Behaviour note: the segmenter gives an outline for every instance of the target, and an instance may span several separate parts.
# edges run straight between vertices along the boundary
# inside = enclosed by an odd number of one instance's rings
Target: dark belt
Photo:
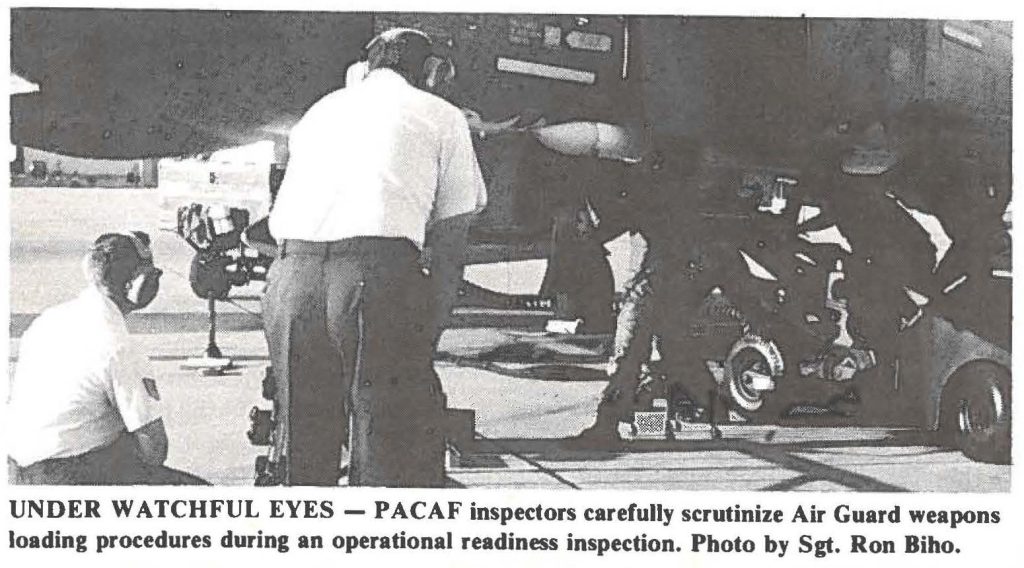
[[[334,241],[311,241],[292,239],[285,239],[279,244],[278,258],[284,258],[288,255],[314,256],[324,258],[335,256],[356,255],[368,253],[374,253],[378,254],[389,251],[395,254],[407,254],[415,258],[419,257],[420,251],[412,241],[406,238],[384,237],[355,237]]]

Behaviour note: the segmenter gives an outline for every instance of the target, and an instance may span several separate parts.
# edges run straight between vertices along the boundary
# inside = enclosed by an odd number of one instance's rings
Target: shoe
[[[858,392],[854,389],[851,389],[841,395],[831,399],[828,403],[828,409],[839,416],[848,417],[855,415],[861,407],[861,399]]]

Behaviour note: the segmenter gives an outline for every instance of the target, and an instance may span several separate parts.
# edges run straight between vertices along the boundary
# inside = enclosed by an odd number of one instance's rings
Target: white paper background
[[[4,566],[60,565],[93,566],[260,566],[283,565],[317,566],[349,563],[356,566],[551,566],[602,565],[735,566],[786,565],[831,566],[1020,566],[1023,517],[1019,479],[1014,479],[1012,494],[863,494],[691,492],[410,490],[275,488],[74,488],[1,486],[0,555]],[[760,550],[764,533],[793,540],[804,534],[835,537],[844,553],[824,559],[795,554],[795,542],[784,560],[761,554],[640,554],[610,553],[600,559],[591,553],[531,553],[408,551],[363,551],[350,555],[329,548],[316,551],[297,551],[295,535],[302,533],[329,535],[354,533],[386,535],[403,530],[411,534],[497,535],[504,530],[520,536],[556,536],[563,548],[566,532],[596,537],[622,537],[645,533],[652,537],[672,537],[687,547],[690,532],[706,532],[723,537],[754,537]],[[1009,2],[965,2],[957,3],[864,1],[840,3],[802,2],[563,2],[472,3],[460,2],[293,2],[163,2],[59,2],[59,6],[154,7],[256,9],[318,9],[475,11],[677,13],[684,10],[689,14],[851,16],[986,19],[1016,19],[1016,14]],[[829,512],[823,525],[684,525],[676,520],[668,527],[642,523],[571,523],[521,522],[502,527],[496,523],[468,522],[469,502],[494,506],[569,506],[582,511],[585,507],[656,503],[675,508],[746,506],[781,507],[791,512],[798,504],[829,510],[845,502],[856,508],[925,507],[948,509],[1000,510],[1003,521],[993,525],[965,525],[955,529],[912,525],[905,510],[903,525],[854,526],[833,523]],[[10,500],[92,498],[104,501],[100,511],[112,515],[108,499],[254,499],[265,517],[268,513],[267,499],[331,499],[339,515],[328,520],[153,520],[79,519],[54,521],[38,519],[12,521]],[[51,529],[67,534],[157,534],[161,531],[214,535],[214,548],[196,551],[121,551],[100,554],[59,551],[9,551],[8,529],[21,534],[42,534]],[[340,515],[343,508],[373,508],[373,500],[461,500],[464,514],[460,521],[384,521]],[[960,555],[845,555],[851,532],[896,540],[900,550],[904,534],[930,534],[941,539],[953,539],[962,551]],[[242,532],[288,533],[292,552],[219,550],[216,542],[226,529]],[[0,232],[2,254],[9,254],[9,231]],[[5,293],[10,272],[0,270],[0,287]],[[0,312],[7,314],[8,295],[0,292]],[[9,37],[9,11],[4,13],[4,34]],[[1019,367],[1020,349],[1014,349],[1014,368]],[[9,67],[9,50],[2,50],[5,69]],[[1016,463],[1020,463],[1021,442],[1015,444]],[[0,219],[9,228],[7,206]],[[5,401],[7,383],[3,380],[0,394]],[[1019,61],[1019,36],[1013,49]],[[9,116],[6,96],[2,115]],[[1015,154],[1014,168],[1021,166]]]

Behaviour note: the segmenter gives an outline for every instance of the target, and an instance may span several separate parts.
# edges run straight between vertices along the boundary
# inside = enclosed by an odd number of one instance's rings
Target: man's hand
[[[471,132],[480,138],[484,138],[507,133],[523,132],[530,129],[546,125],[546,121],[543,117],[537,116],[532,123],[526,123],[521,115],[515,115],[503,121],[493,122],[485,120],[476,110],[468,108],[461,108],[462,112],[466,118]],[[526,111],[529,118],[534,118],[530,111]]]
[[[168,440],[162,418],[158,418],[135,431],[130,433],[134,441],[136,450],[140,458],[145,462],[151,465],[162,465],[167,458],[168,448]]]

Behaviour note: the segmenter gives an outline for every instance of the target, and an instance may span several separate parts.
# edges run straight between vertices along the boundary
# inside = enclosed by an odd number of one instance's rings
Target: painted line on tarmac
[[[858,491],[877,492],[907,492],[905,488],[883,482],[868,476],[839,468],[794,455],[777,446],[762,444],[742,440],[738,440],[732,445],[734,449],[757,459],[769,462],[803,475],[806,479],[803,483],[807,483],[815,481],[827,481],[839,484]],[[794,487],[784,487],[783,490],[788,490]]]
[[[491,443],[499,450],[503,453],[513,456],[525,462],[535,468],[540,472],[573,489],[580,490],[581,487],[557,473],[557,472],[545,466],[539,462],[502,445],[500,442],[482,435],[478,432],[474,431],[474,435],[482,440],[486,440]]]

